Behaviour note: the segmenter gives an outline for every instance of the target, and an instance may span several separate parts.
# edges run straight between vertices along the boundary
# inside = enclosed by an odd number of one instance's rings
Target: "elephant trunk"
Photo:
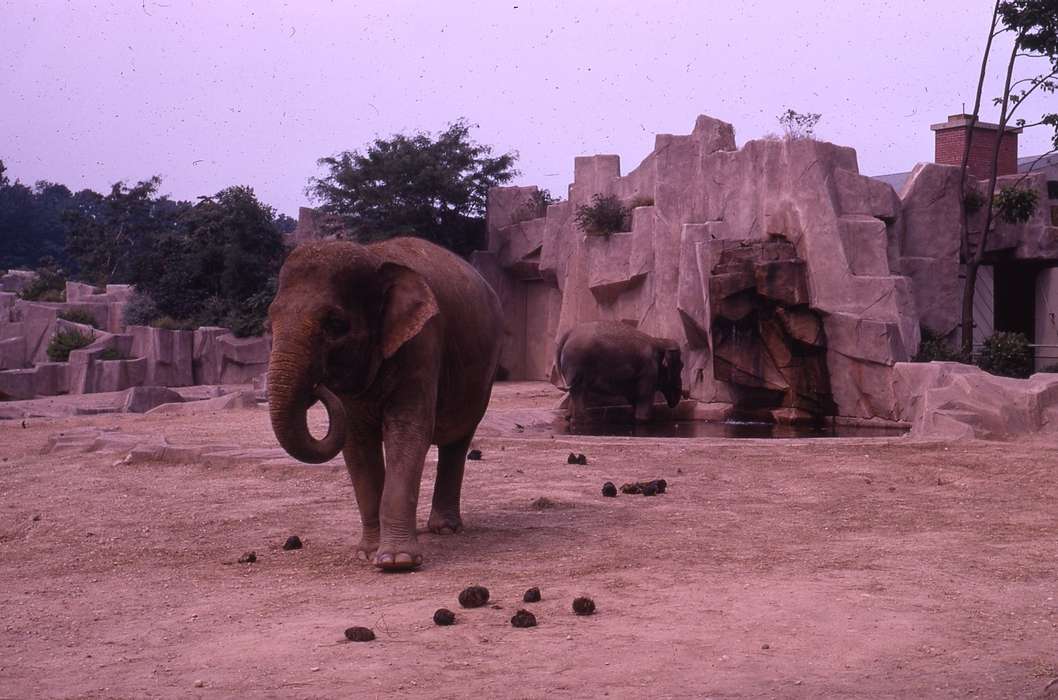
[[[343,448],[345,441],[345,411],[340,399],[326,387],[313,381],[311,369],[312,365],[311,344],[307,339],[278,338],[270,358],[268,374],[268,393],[271,424],[277,439],[286,452],[299,461],[315,464],[326,462],[335,457]],[[312,436],[307,427],[307,411],[316,397],[322,401],[328,414],[329,426],[326,436],[319,440]]]

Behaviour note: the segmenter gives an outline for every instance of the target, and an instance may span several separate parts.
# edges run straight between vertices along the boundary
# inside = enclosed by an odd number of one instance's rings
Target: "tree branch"
[[[1012,186],[1013,188],[1017,188],[1028,176],[1032,174],[1035,169],[1037,164],[1043,159],[1052,154],[1058,153],[1058,148],[1055,148],[1038,156],[1029,167],[1022,175]]]
[[[1012,107],[1007,115],[1007,123],[1009,119],[1015,113],[1017,109],[1026,99],[1030,95],[1038,88],[1052,78],[1058,76],[1058,68],[1045,76],[1039,76],[1034,80],[1036,81],[1032,87],[1021,95],[1017,103]],[[1009,101],[1009,86],[1005,93],[1004,99]],[[1005,127],[1005,123],[1001,121],[1001,127]]]

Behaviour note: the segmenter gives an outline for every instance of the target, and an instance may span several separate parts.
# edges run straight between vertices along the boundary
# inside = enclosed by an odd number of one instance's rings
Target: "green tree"
[[[122,181],[112,185],[110,193],[105,196],[89,191],[79,194],[74,206],[65,213],[66,231],[66,252],[77,265],[79,277],[94,284],[125,283],[132,281],[134,262],[150,249],[155,239],[178,231],[181,215],[191,206],[185,202],[177,202],[156,195],[161,182],[158,175],[129,187]]]
[[[4,170],[0,175],[0,268],[34,268],[40,266],[42,258],[53,257],[65,265],[64,252],[65,228],[63,222],[63,214],[72,204],[74,196],[64,185],[39,180],[32,188],[17,181],[11,183]]]
[[[1025,105],[1028,98],[1036,92],[1053,94],[1058,88],[1058,0],[996,0],[979,76],[974,111],[971,117],[971,127],[977,121],[988,61],[994,38],[1007,32],[1014,36],[1006,67],[1002,95],[993,101],[1000,108],[999,133],[993,148],[991,174],[985,200],[985,222],[978,240],[971,241],[967,223],[967,209],[965,197],[961,225],[961,254],[965,267],[964,291],[961,324],[961,345],[963,354],[969,356],[972,350],[973,334],[973,303],[977,275],[986,250],[988,237],[997,211],[997,168],[1003,133],[1013,119],[1015,125],[1024,128],[1043,126],[1053,129],[1051,153],[1058,151],[1058,113],[1042,113],[1033,124],[1022,118],[1014,119],[1016,113]],[[970,127],[963,158],[961,182],[965,188],[967,166],[973,131]],[[1015,69],[1018,59],[1029,60],[1029,75],[1015,79]],[[1008,195],[998,202],[1001,215],[1003,201],[1014,199],[1015,195]]]
[[[183,212],[177,227],[153,240],[150,247],[137,256],[133,278],[138,291],[148,295],[161,315],[193,321],[200,325],[221,325],[230,327],[242,336],[260,333],[267,307],[275,293],[275,278],[285,256],[283,236],[278,227],[274,210],[258,201],[250,187],[229,187],[212,196],[200,198],[199,202]]]
[[[422,132],[409,136],[399,134],[387,139],[376,139],[363,151],[347,151],[317,161],[328,170],[326,176],[310,179],[307,192],[322,203],[322,208],[342,218],[352,238],[363,243],[403,234],[412,234],[425,238],[466,256],[483,242],[485,205],[489,188],[509,182],[517,173],[513,166],[518,155],[512,152],[492,157],[491,147],[475,143],[470,136],[471,125],[460,119],[435,137]]]

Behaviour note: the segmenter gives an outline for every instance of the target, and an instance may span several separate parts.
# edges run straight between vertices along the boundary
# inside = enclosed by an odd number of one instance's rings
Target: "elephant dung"
[[[511,619],[511,626],[518,628],[525,628],[534,627],[538,624],[535,615],[531,612],[524,609],[519,609]]]
[[[539,602],[541,599],[541,594],[539,588],[535,587],[531,587],[525,592],[523,596],[523,602],[530,603]]]
[[[454,624],[455,620],[455,613],[445,608],[440,608],[433,614],[433,620],[436,625],[443,626],[448,626]]]
[[[459,594],[458,599],[461,606],[465,608],[475,608],[484,606],[489,600],[489,593],[488,589],[482,586],[471,586],[466,588]]]
[[[344,633],[345,637],[350,641],[357,642],[367,642],[375,640],[375,633],[370,629],[365,627],[354,626],[346,629]]]
[[[286,551],[294,550],[298,550],[303,547],[303,543],[297,535],[290,535],[285,542],[281,548]]]
[[[589,597],[577,597],[572,604],[572,608],[575,614],[585,616],[594,614],[596,607],[594,601]]]

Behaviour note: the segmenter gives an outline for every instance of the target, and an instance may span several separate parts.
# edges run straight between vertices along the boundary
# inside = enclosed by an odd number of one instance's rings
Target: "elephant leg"
[[[437,534],[452,534],[461,530],[463,526],[460,513],[460,500],[466,457],[472,438],[472,433],[470,436],[439,448],[437,475],[434,490],[431,513],[428,522],[429,530]]]
[[[571,419],[570,420],[572,426],[587,421],[589,416],[587,404],[586,393],[582,390],[579,390],[570,392]]]
[[[351,429],[343,453],[347,468],[351,478],[362,522],[362,535],[356,549],[356,557],[361,560],[370,561],[378,548],[380,536],[380,522],[379,513],[385,478],[381,431],[379,427],[362,425]]]
[[[654,398],[656,390],[656,375],[652,373],[646,373],[637,380],[636,392],[631,401],[634,407],[634,418],[637,423],[642,422],[649,422],[653,416],[653,412]]]
[[[386,477],[382,493],[380,515],[381,534],[379,546],[374,559],[375,566],[385,569],[412,569],[422,564],[422,549],[417,537],[416,513],[423,467],[433,431],[433,421],[420,421],[392,420],[386,419],[383,429],[383,440],[385,449]]]

